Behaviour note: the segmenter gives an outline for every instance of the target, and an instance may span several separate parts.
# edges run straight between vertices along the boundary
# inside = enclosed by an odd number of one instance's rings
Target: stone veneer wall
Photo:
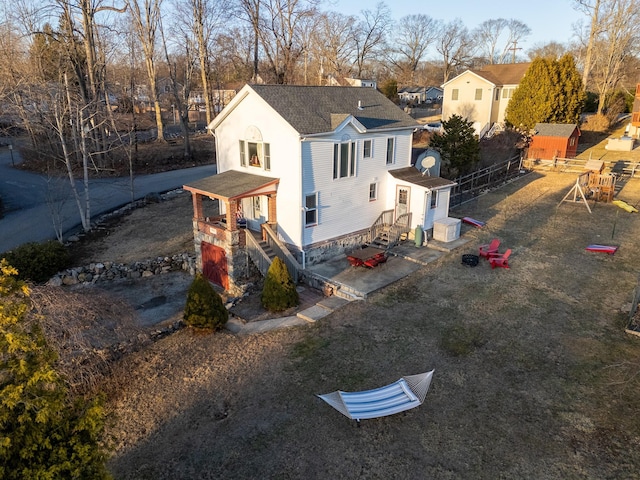
[[[331,240],[310,245],[305,251],[305,260],[306,266],[314,265],[328,260],[339,255],[361,247],[361,246],[370,242],[370,234],[368,229],[340,237]],[[290,250],[298,262],[302,265],[302,253],[298,250],[290,249]]]

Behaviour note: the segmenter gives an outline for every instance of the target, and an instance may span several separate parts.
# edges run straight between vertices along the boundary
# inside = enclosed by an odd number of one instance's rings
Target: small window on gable
[[[363,145],[363,158],[371,158],[372,156],[372,140],[364,140]]]
[[[458,100],[459,96],[459,89],[452,89],[452,95],[451,99],[455,101]]]
[[[483,91],[482,88],[479,88],[475,89],[475,100],[478,101],[482,100],[482,95]]]
[[[387,139],[386,164],[388,165],[393,164],[395,161],[395,142],[393,137],[391,137]]]
[[[244,167],[248,166],[263,168],[266,170],[270,170],[270,146],[268,143],[239,140],[240,160],[240,165]]]
[[[317,225],[318,221],[317,207],[318,205],[318,194],[316,193],[305,196],[305,226]]]

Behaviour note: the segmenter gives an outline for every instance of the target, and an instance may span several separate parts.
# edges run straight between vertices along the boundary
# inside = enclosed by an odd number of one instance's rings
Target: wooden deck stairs
[[[393,210],[388,210],[381,213],[370,229],[370,245],[381,248],[387,249],[392,247],[398,243],[403,234],[407,234],[410,230],[411,222],[411,213],[400,215],[393,223]]]

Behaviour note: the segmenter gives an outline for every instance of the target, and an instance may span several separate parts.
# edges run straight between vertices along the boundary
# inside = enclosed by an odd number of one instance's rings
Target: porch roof
[[[436,176],[424,175],[414,167],[406,167],[388,171],[393,177],[401,181],[410,183],[432,190],[436,190],[456,185],[456,182]]]
[[[230,200],[267,194],[276,193],[279,178],[269,177],[231,170],[191,182],[189,185],[184,185],[184,189],[188,191],[223,200]]]

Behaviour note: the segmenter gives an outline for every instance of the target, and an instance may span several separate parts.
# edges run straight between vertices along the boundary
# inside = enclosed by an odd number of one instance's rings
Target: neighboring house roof
[[[209,196],[214,193],[216,198],[229,199],[237,199],[263,193],[263,189],[275,190],[275,185],[279,183],[279,179],[232,170],[229,170],[218,174],[194,181],[184,186],[188,190]]]
[[[416,128],[419,124],[385,96],[373,88],[325,86],[263,85],[251,85],[250,87],[294,128],[299,134],[306,135],[325,133],[333,131],[337,125],[336,120],[351,115],[368,130],[404,128]]]
[[[577,127],[577,124],[566,124],[544,123],[537,123],[534,128],[536,135],[541,136],[559,137],[568,138],[571,136]]]
[[[398,89],[398,93],[423,93],[426,91],[425,87],[405,87]]]
[[[456,183],[450,180],[435,176],[424,175],[414,167],[406,167],[388,171],[396,179],[430,189],[431,190],[435,190],[456,185]]]
[[[492,83],[497,86],[506,85],[518,85],[524,76],[530,65],[530,63],[516,63],[514,64],[495,64],[487,65],[479,69],[471,69],[470,71]]]

